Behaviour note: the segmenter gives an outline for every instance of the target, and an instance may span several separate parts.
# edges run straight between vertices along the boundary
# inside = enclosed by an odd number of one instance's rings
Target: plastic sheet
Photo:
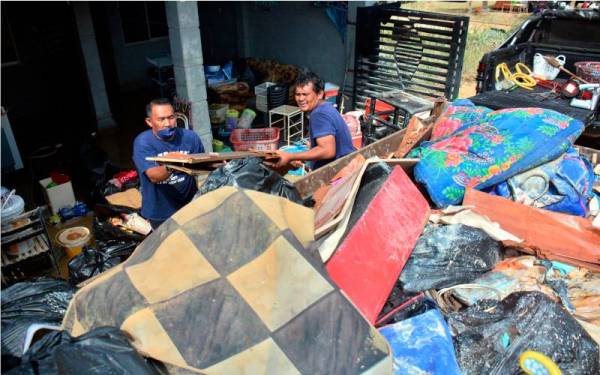
[[[21,357],[27,328],[33,323],[45,323],[53,325],[59,325],[74,293],[74,288],[65,281],[52,279],[42,279],[37,281],[17,283],[3,290],[1,294],[1,325],[2,331],[1,340],[2,362],[3,369],[17,358]]]
[[[33,344],[23,357],[20,365],[12,369],[7,374],[16,375],[90,374],[94,375],[115,374],[158,374],[159,372],[134,349],[129,343],[126,336],[118,328],[110,327],[101,327],[76,338],[71,337],[66,331],[57,331],[49,333]]]
[[[541,352],[553,360],[565,374],[598,374],[600,370],[598,346],[588,334],[564,308],[541,292],[521,292],[512,294],[498,303],[488,300],[459,312],[448,314],[446,318],[454,337],[454,344],[459,365],[464,375],[477,374],[520,374],[519,363],[520,354],[528,350]]]
[[[409,259],[400,276],[404,291],[415,292],[447,287],[468,282],[493,268],[495,264],[502,259],[502,247],[499,242],[494,240],[481,229],[470,227],[460,224],[436,227],[432,226],[427,227],[424,234],[419,239]]]
[[[302,204],[303,202],[298,192],[291,182],[288,181],[274,171],[263,165],[261,159],[253,157],[242,159],[232,160],[223,166],[210,173],[206,180],[194,198],[195,199],[204,194],[224,186],[234,186],[246,189],[250,189],[286,198],[296,203]]]
[[[114,266],[118,265],[121,261],[117,253],[116,257],[94,249],[86,249],[68,262],[69,275],[69,282],[74,285],[86,280],[93,276],[97,275]]]
[[[403,374],[432,374],[459,375],[460,372],[454,352],[451,335],[444,319],[437,309],[431,309],[423,313],[397,323],[380,328],[380,332],[386,339],[392,349],[394,359],[393,366],[393,373],[398,375]]]

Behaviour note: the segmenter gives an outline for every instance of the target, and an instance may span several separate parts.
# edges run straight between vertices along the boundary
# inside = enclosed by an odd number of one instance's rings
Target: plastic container
[[[255,85],[254,91],[256,96],[264,96],[266,99],[268,88],[268,87],[273,86],[276,84],[272,82],[265,82],[261,84],[256,86]]]
[[[226,125],[227,129],[232,130],[236,128],[238,121],[239,113],[237,110],[233,109],[229,109],[226,114]]]
[[[14,194],[9,197],[7,201],[3,201],[4,206],[1,211],[1,217],[2,221],[7,221],[21,214],[24,210],[24,205],[25,207],[24,200],[18,195]]]
[[[253,121],[256,116],[256,112],[252,110],[247,108],[248,109],[244,109],[237,123],[237,128],[242,129],[250,129]]]
[[[219,124],[224,122],[226,118],[228,110],[229,110],[229,105],[227,104],[211,104],[209,107],[209,112],[210,122],[213,124]]]
[[[82,226],[67,228],[61,231],[57,235],[56,240],[60,245],[64,247],[66,255],[70,259],[81,253],[83,247],[87,245],[91,239],[91,235],[89,229]]]
[[[547,62],[542,54],[536,53],[533,60],[533,71],[534,75],[547,80],[553,80],[557,77],[560,72],[560,69],[554,67]],[[564,67],[567,58],[563,55],[559,55],[555,57]]]
[[[261,151],[276,151],[278,146],[280,135],[280,128],[265,128],[263,129],[235,129],[231,134],[230,139],[235,151],[246,151],[250,149]]]
[[[280,150],[286,152],[291,153],[295,153],[307,151],[310,149],[307,145],[288,145],[290,146],[285,146],[280,148]],[[288,174],[298,176],[302,176],[307,173],[304,167],[301,167],[296,169],[288,171]]]
[[[224,147],[224,143],[222,141],[215,139],[213,139],[212,143],[213,151],[216,152],[221,152]]]
[[[325,99],[332,97],[337,97],[339,92],[339,86],[336,85],[330,82],[326,82],[325,85],[324,92],[325,90],[325,96],[324,94]]]
[[[576,75],[587,81],[591,83],[600,83],[600,61],[581,61],[583,62],[578,62],[574,64],[576,68]]]

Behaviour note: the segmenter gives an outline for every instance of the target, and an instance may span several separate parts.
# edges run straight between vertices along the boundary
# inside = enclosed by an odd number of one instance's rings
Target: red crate
[[[252,129],[234,129],[231,135],[230,139],[235,151],[246,151],[250,149],[258,151],[276,151],[278,147],[280,135],[280,129],[275,127],[274,128]]]

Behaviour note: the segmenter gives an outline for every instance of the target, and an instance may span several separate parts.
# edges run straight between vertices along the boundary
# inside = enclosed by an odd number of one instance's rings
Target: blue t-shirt
[[[319,104],[310,114],[309,126],[310,132],[311,148],[317,145],[316,139],[329,135],[335,136],[336,152],[335,158],[327,160],[321,160],[315,161],[313,168],[316,169],[331,162],[355,151],[355,149],[352,143],[352,139],[349,128],[339,113],[331,103],[325,102]]]
[[[197,134],[190,130],[177,128],[173,139],[169,141],[160,140],[153,134],[151,129],[144,131],[135,138],[133,150],[133,159],[139,175],[142,199],[142,207],[141,212],[142,216],[149,220],[164,221],[186,204],[190,202],[197,190],[195,178],[187,174],[173,171],[169,178],[156,184],[151,182],[145,172],[149,168],[160,166],[157,162],[146,160],[146,157],[163,155],[167,153],[176,152],[187,154],[204,152],[203,146]]]

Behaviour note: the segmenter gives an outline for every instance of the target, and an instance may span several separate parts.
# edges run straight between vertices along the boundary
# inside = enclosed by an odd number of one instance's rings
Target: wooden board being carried
[[[191,154],[174,153],[153,157],[147,157],[146,160],[155,161],[163,163],[176,163],[182,165],[192,164],[195,168],[199,164],[213,164],[229,160],[242,159],[248,157],[258,157],[267,160],[272,160],[280,158],[276,152],[268,151],[244,151],[242,152],[231,152],[219,153],[215,152]]]

